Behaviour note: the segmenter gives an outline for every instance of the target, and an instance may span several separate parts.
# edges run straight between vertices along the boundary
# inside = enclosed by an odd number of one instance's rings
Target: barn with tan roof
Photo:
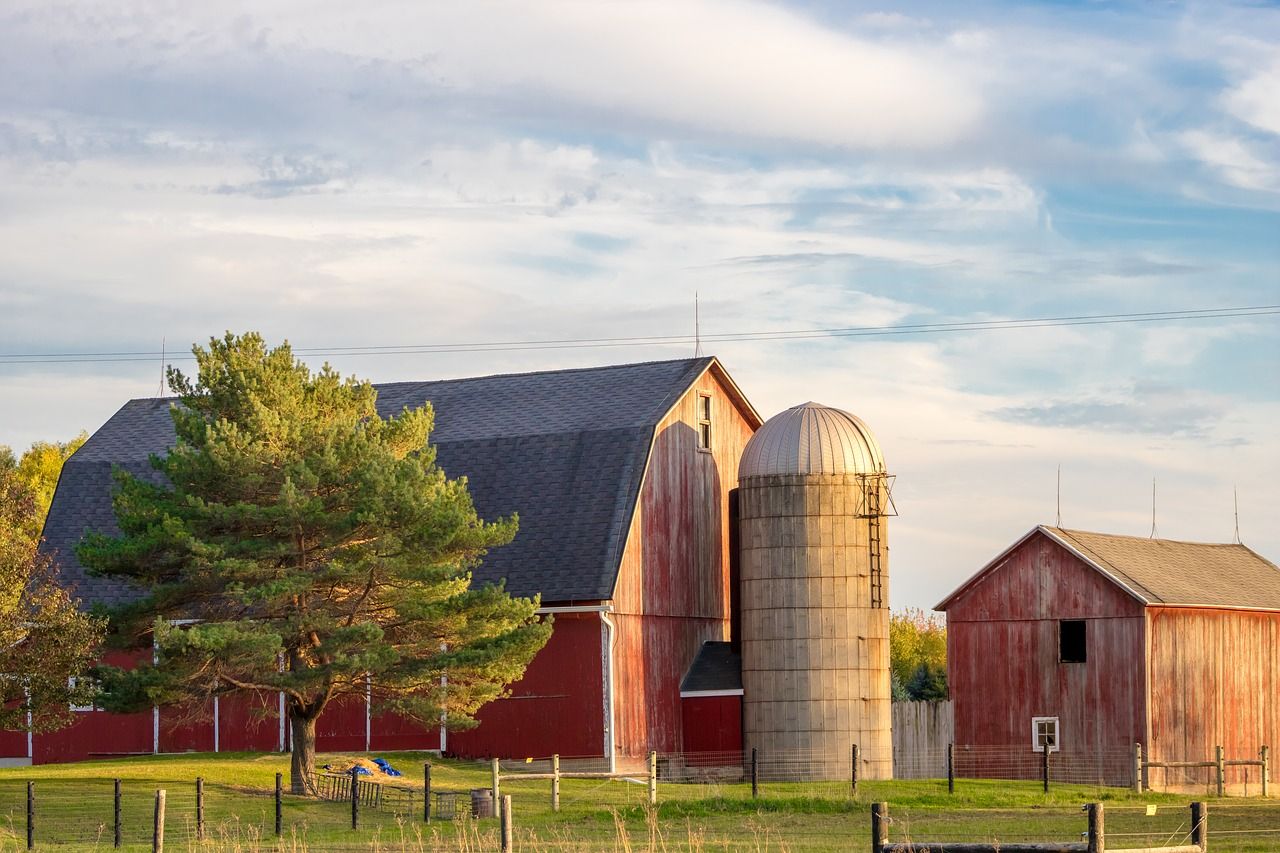
[[[1132,783],[1134,744],[1140,744],[1146,761],[1157,763],[1212,760],[1220,745],[1227,760],[1257,760],[1262,746],[1280,744],[1280,569],[1242,544],[1208,544],[1114,535],[1038,526],[988,564],[935,607],[947,613],[949,683],[953,700],[956,748],[994,756],[996,749],[1042,753],[1047,748],[1062,771],[1116,784]],[[1212,770],[1143,768],[1146,784],[1159,788],[1204,785]],[[1227,787],[1259,789],[1260,767],[1230,764],[1226,769]]]

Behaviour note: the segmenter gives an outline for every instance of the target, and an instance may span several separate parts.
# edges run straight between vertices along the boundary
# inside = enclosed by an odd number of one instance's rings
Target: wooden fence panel
[[[894,778],[904,779],[921,778],[946,778],[946,749],[954,738],[953,706],[950,700],[931,702],[920,701],[894,702],[892,708],[893,772]]]

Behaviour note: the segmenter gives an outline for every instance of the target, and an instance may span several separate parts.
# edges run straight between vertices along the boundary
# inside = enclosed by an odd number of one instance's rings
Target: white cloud
[[[1263,158],[1249,141],[1243,138],[1206,130],[1189,130],[1180,135],[1181,142],[1191,154],[1217,171],[1225,181],[1234,186],[1249,190],[1272,191],[1280,189],[1280,163]]]
[[[1268,67],[1260,69],[1248,76],[1224,94],[1224,105],[1229,112],[1238,118],[1258,128],[1274,134],[1280,134],[1280,61],[1275,61]]]

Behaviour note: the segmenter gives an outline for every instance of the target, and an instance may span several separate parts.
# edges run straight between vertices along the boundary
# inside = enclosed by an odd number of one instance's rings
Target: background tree
[[[891,687],[896,701],[915,700],[945,700],[948,695],[946,679],[946,633],[945,622],[940,616],[917,609],[908,609],[890,615],[890,649]]]
[[[68,444],[38,442],[18,460],[8,447],[0,447],[0,674],[0,729],[45,732],[67,725],[75,719],[70,706],[91,703],[94,691],[83,675],[93,660],[102,635],[102,622],[80,611],[72,594],[58,583],[56,567],[50,556],[38,553],[39,535],[63,461],[83,442],[84,436]]]
[[[310,793],[313,784],[316,719],[333,700],[370,691],[377,707],[435,727],[443,717],[453,729],[474,725],[474,712],[519,677],[551,632],[535,615],[538,600],[512,598],[500,587],[471,585],[471,571],[486,550],[509,542],[518,528],[514,517],[487,524],[478,519],[463,479],[446,479],[428,442],[434,416],[428,405],[384,419],[375,411],[375,390],[366,382],[342,378],[327,365],[315,374],[294,358],[287,343],[270,351],[255,333],[228,335],[193,350],[199,367],[195,382],[171,368],[167,379],[182,403],[171,410],[178,440],[169,454],[150,460],[172,487],[153,485],[118,471],[114,505],[122,536],[89,535],[77,553],[98,573],[132,579],[148,592],[144,600],[111,614],[122,639],[137,643],[153,631],[158,661],[129,671],[104,666],[99,671],[104,708],[125,711],[178,702],[197,703],[223,691],[284,692],[292,737],[291,790]],[[199,620],[178,628],[168,620]]]

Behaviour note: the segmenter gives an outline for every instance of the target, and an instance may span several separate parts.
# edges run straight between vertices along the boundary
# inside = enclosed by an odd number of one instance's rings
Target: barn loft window
[[[73,712],[90,712],[96,710],[95,705],[91,704],[86,705],[70,704],[69,709]],[[78,687],[80,678],[76,676],[70,676],[68,679],[68,688],[74,690]]]
[[[1034,752],[1044,752],[1047,747],[1051,753],[1060,751],[1059,734],[1059,717],[1032,717],[1032,744]]]
[[[1064,620],[1059,622],[1060,661],[1066,663],[1083,663],[1087,661],[1086,640],[1086,622],[1082,620]]]
[[[712,403],[710,394],[699,393],[697,401],[698,431],[698,450],[710,451],[711,447]]]

